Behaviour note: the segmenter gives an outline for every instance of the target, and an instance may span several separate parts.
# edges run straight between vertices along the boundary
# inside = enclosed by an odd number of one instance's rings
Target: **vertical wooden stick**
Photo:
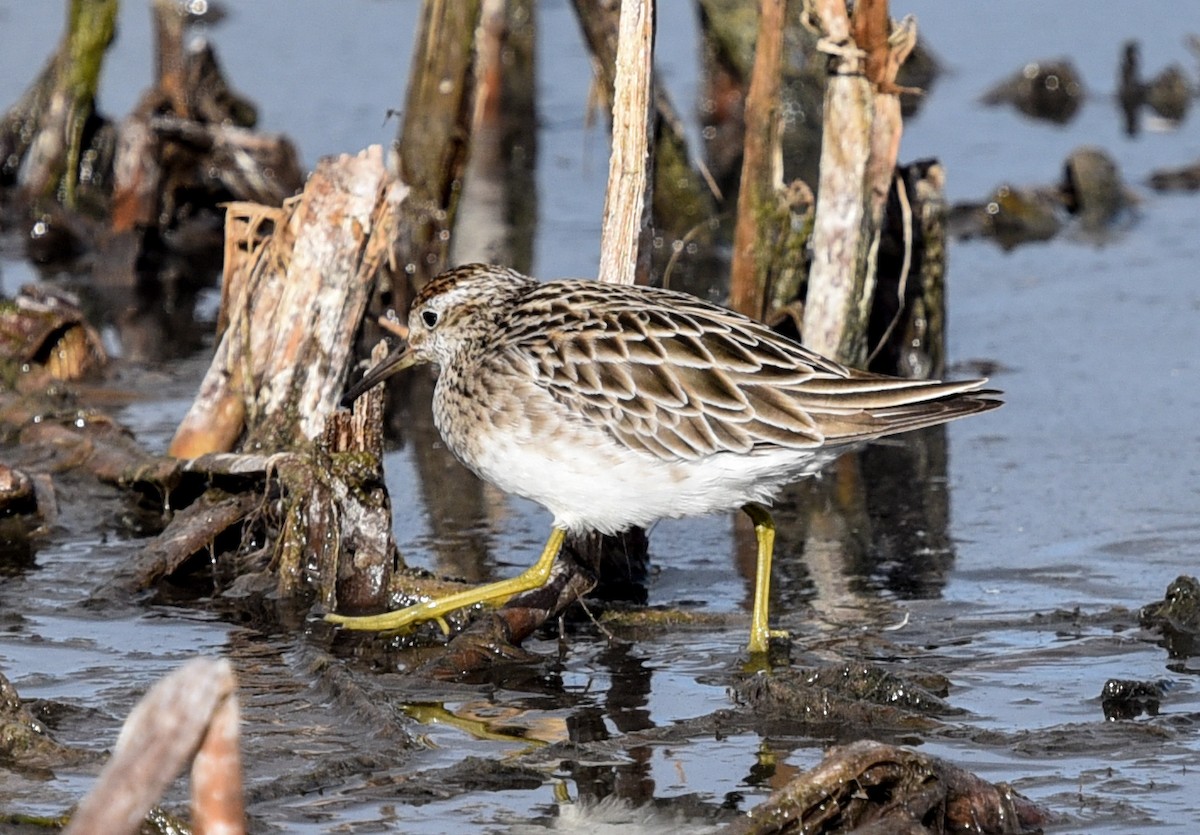
[[[813,260],[810,271],[802,330],[805,344],[815,351],[850,364],[861,364],[866,354],[865,336],[873,290],[873,271],[868,269],[873,239],[864,182],[870,152],[872,122],[874,111],[871,84],[862,74],[863,55],[852,39],[844,0],[815,0],[815,8],[824,30],[823,48],[832,54],[834,62],[825,95],[820,173],[812,244]]]
[[[651,146],[654,18],[654,0],[621,0],[613,97],[612,148],[602,228],[599,281],[626,284],[645,284],[649,282],[653,155]],[[571,535],[566,550],[579,556],[579,561],[598,573],[608,551],[616,550],[626,555],[624,576],[628,577],[646,564],[647,554],[644,534],[637,529],[616,537],[593,535]]]
[[[832,66],[826,91],[819,186],[812,243],[813,256],[802,328],[806,346],[851,365],[864,365],[867,354],[866,338],[876,282],[876,260],[882,216],[895,168],[902,127],[895,74],[916,43],[915,23],[909,18],[893,31],[886,0],[863,0],[855,5],[853,22],[847,14],[845,0],[814,0],[814,7],[825,34],[820,47],[832,56]]]
[[[613,114],[612,149],[603,220],[599,277],[601,281],[629,284],[647,281],[649,271],[649,224],[651,84],[653,61],[654,10],[653,0],[623,0],[621,6]]]
[[[445,267],[448,238],[441,233],[453,225],[458,193],[455,184],[460,181],[468,157],[472,122],[472,95],[475,34],[480,12],[480,0],[424,0],[398,147],[400,178],[412,189],[411,199],[404,208],[405,218],[401,231],[406,238],[396,248],[416,287]]]
[[[915,47],[917,39],[916,24],[912,17],[908,17],[892,29],[887,0],[861,0],[856,6],[853,21],[855,43],[865,52],[865,76],[874,89],[870,156],[867,171],[868,204],[874,228],[878,230],[895,173],[903,127],[899,94],[903,92],[916,92],[898,87],[895,82],[900,67]]]
[[[474,107],[470,157],[465,168],[449,256],[450,264],[476,262],[506,264],[526,273],[532,269],[532,222],[536,213],[536,190],[533,180],[536,158],[536,125],[534,56],[535,18],[531,6],[534,0],[483,0],[476,42]]]
[[[731,278],[730,307],[752,318],[764,317],[765,279],[770,266],[762,256],[765,248],[760,238],[762,230],[759,222],[765,211],[774,211],[776,189],[782,186],[780,143],[781,130],[778,116],[783,38],[787,0],[760,0],[758,32],[753,69],[746,103],[744,152],[735,231]]]

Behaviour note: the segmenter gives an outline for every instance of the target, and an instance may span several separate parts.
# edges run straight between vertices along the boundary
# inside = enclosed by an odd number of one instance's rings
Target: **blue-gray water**
[[[860,617],[864,631],[899,625],[888,637],[926,647],[952,681],[950,704],[970,710],[969,728],[1110,740],[1060,753],[937,741],[923,747],[1077,817],[1064,832],[1190,831],[1195,819],[1200,741],[1185,732],[1162,744],[1110,738],[1097,699],[1106,678],[1171,679],[1175,685],[1154,721],[1175,728],[1193,725],[1200,706],[1195,661],[1173,661],[1141,632],[1058,623],[1025,629],[1032,616],[1077,608],[1084,614],[1157,600],[1174,577],[1200,568],[1200,196],[1158,196],[1141,185],[1152,168],[1193,163],[1200,155],[1196,113],[1175,130],[1151,125],[1135,138],[1125,137],[1113,94],[1121,45],[1136,37],[1148,74],[1176,60],[1196,79],[1200,69],[1182,39],[1200,31],[1200,5],[1097,2],[947,4],[928,1],[893,4],[893,14],[913,13],[946,71],[906,130],[901,159],[935,156],[944,162],[951,199],[980,199],[999,183],[1040,184],[1057,180],[1065,154],[1081,144],[1097,144],[1114,157],[1142,200],[1134,224],[1100,245],[1069,234],[1006,254],[987,242],[954,243],[950,250],[950,361],[989,360],[1000,366],[992,382],[1007,393],[1005,409],[949,427],[948,484],[954,557],[935,596],[921,600],[857,588],[853,580],[805,566],[842,599],[829,617]],[[80,599],[136,544],[110,538],[101,521],[55,537],[38,555],[38,570],[0,581],[0,612],[27,614],[0,633],[0,668],[26,697],[54,699],[97,711],[83,746],[110,746],[120,721],[148,683],[194,652],[239,652],[302,679],[302,636],[266,638],[185,610],[165,609],[100,619],[79,608]],[[402,104],[416,1],[231,3],[229,18],[211,33],[233,85],[259,103],[265,128],[291,134],[306,160],[392,140],[397,124],[385,112]],[[585,104],[590,71],[568,0],[539,4],[539,161],[535,272],[541,276],[588,275],[595,270],[608,147],[601,119],[587,126]],[[562,686],[580,702],[555,708],[499,691],[483,712],[510,710],[552,739],[581,705],[604,710],[634,669],[643,721],[659,727],[729,705],[721,679],[744,644],[743,626],[665,633],[634,643],[616,664],[599,641],[570,646],[561,661]],[[542,787],[398,806],[358,788],[379,773],[355,775],[317,795],[275,798],[250,806],[259,821],[291,831],[461,831],[467,824],[500,829],[553,808],[555,778],[576,794],[570,775],[548,773]],[[824,742],[744,734],[623,753],[618,759],[639,762],[658,799],[694,793],[717,802],[736,791],[748,809],[772,788],[747,779],[763,747],[778,754],[782,772],[815,764]],[[247,781],[253,788],[335,751],[369,743],[299,689],[275,692],[270,676],[245,676]],[[652,533],[652,605],[704,601],[700,610],[736,614],[749,598],[731,517],[660,524]],[[1075,121],[1060,128],[977,103],[984,90],[1028,60],[1068,56],[1081,71],[1090,97]],[[12,102],[48,56],[61,30],[62,4],[0,0],[0,108]],[[150,78],[149,9],[133,1],[123,7],[120,40],[107,66],[101,104],[111,114],[125,114]],[[536,507],[496,498],[474,528],[501,572],[541,546],[549,517]],[[690,4],[666,0],[660,13],[659,62],[670,90],[691,121],[698,63]],[[407,485],[415,468],[411,446],[388,459],[401,548],[414,565],[436,566],[439,549],[429,509]],[[444,723],[420,727],[435,747],[398,756],[389,777],[522,749],[519,743],[480,741]],[[60,812],[84,791],[91,778],[69,773],[43,783],[0,773],[2,810]],[[119,414],[148,445],[162,447],[187,403],[190,381],[171,382],[168,398],[141,402]],[[0,260],[0,284],[8,293],[35,274],[11,252]],[[549,642],[533,642],[538,652],[558,652]]]

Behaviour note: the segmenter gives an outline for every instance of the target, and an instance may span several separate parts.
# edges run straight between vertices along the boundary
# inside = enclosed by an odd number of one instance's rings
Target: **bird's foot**
[[[766,655],[770,649],[770,640],[786,641],[790,639],[790,634],[787,630],[779,629],[753,629],[748,647],[748,651],[751,656],[759,656]]]
[[[360,631],[402,631],[428,621],[436,621],[444,634],[449,635],[450,629],[444,617],[457,610],[481,604],[499,605],[514,594],[512,581],[503,581],[458,592],[444,597],[427,600],[395,611],[369,616],[350,616],[335,614],[325,614],[325,620],[346,629]]]
[[[448,635],[450,631],[444,617],[456,610],[481,604],[500,605],[516,595],[545,585],[566,534],[564,529],[554,528],[537,563],[517,577],[486,584],[441,597],[421,602],[400,610],[371,616],[351,616],[327,614],[324,620],[350,630],[369,631],[399,631],[430,620],[436,620],[444,633]]]

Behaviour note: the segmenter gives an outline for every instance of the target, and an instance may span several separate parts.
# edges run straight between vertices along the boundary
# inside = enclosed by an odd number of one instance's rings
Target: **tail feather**
[[[944,423],[1002,406],[1001,392],[982,388],[988,381],[979,379],[953,382],[921,381],[920,385],[877,388],[873,391],[821,396],[812,400],[804,396],[802,402],[824,435],[827,443],[850,443],[868,440]]]

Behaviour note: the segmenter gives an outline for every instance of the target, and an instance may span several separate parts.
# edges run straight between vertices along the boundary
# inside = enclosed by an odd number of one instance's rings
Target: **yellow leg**
[[[518,577],[479,586],[441,598],[422,602],[403,609],[378,615],[358,617],[331,614],[325,615],[325,620],[351,630],[382,631],[399,630],[418,623],[439,619],[453,611],[480,603],[500,604],[517,594],[537,588],[545,584],[564,541],[566,530],[554,528],[537,562]]]
[[[757,556],[754,599],[752,614],[751,634],[748,649],[751,654],[765,654],[768,650],[769,638],[774,637],[787,638],[787,631],[769,629],[769,614],[771,567],[775,534],[774,522],[768,510],[756,504],[747,504],[742,508],[754,524],[757,543]]]

